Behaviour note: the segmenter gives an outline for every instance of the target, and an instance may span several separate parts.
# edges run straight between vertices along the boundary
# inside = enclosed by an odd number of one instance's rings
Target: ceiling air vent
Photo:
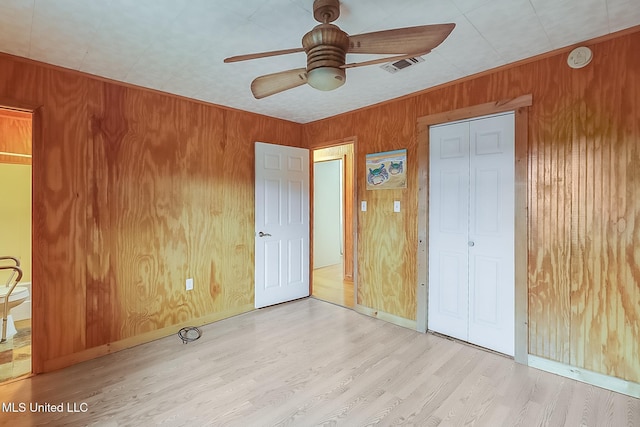
[[[380,67],[391,73],[395,73],[408,67],[412,66],[421,62],[424,62],[424,58],[417,56],[418,57],[413,57],[385,64]]]

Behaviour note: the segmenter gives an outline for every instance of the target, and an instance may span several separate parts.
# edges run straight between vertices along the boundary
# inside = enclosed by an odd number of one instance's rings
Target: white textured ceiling
[[[418,65],[391,75],[377,65],[347,70],[347,83],[333,92],[317,91],[306,85],[260,100],[254,99],[250,91],[250,81],[261,75],[305,66],[305,54],[301,53],[229,64],[223,64],[224,57],[255,52],[301,47],[301,37],[318,23],[312,17],[313,0],[0,0],[0,51],[132,84],[302,123],[327,117],[397,97],[532,56],[640,24],[640,0],[344,0],[341,17],[334,23],[350,34],[425,24],[455,22],[456,27],[450,36]],[[349,55],[348,62],[370,59],[376,56]]]

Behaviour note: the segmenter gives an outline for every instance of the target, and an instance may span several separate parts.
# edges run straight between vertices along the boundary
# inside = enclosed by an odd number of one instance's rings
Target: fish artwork
[[[385,167],[384,162],[379,168],[373,169],[369,168],[369,173],[367,179],[370,185],[377,185],[381,184],[386,181],[390,177]]]

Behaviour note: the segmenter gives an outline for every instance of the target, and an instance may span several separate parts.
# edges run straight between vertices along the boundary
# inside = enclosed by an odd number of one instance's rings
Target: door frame
[[[351,197],[351,230],[352,252],[351,256],[352,260],[352,277],[350,278],[353,282],[354,308],[357,303],[357,276],[358,272],[357,251],[357,232],[358,228],[357,217],[357,200],[358,196],[357,189],[357,137],[353,136],[337,140],[329,141],[320,144],[309,148],[310,152],[310,243],[310,295],[313,295],[313,273],[314,223],[315,208],[314,203],[314,193],[315,179],[314,175],[315,151],[345,145],[351,144],[353,148],[351,169],[352,181],[352,194],[349,195],[347,190],[347,180],[343,179],[344,203],[344,231],[345,243],[348,232],[346,225],[348,218],[347,210],[348,206],[347,199]],[[327,156],[318,161],[343,159],[343,156]],[[346,175],[348,169],[345,161],[342,172]],[[347,278],[343,269],[343,280]],[[345,257],[347,253],[345,244]]]
[[[532,105],[532,95],[528,94],[514,98],[496,101],[425,116],[417,118],[418,167],[418,224],[417,259],[418,269],[417,280],[417,330],[425,333],[428,329],[428,254],[429,152],[429,126],[511,111],[515,112],[515,228],[514,232],[515,326],[515,361],[526,365],[528,361],[528,291],[527,268],[528,246],[527,224],[528,196],[528,107]]]
[[[428,314],[427,322],[430,330],[510,356],[514,355],[515,328],[514,237],[515,177],[515,115],[513,111],[429,126],[429,136],[439,139],[429,141],[429,156],[447,154],[437,159],[429,159],[429,179],[435,181],[429,183],[429,221],[442,219],[457,208],[462,216],[443,227],[429,224],[429,280],[445,275],[456,282],[444,286],[439,282],[429,287]],[[477,172],[497,172],[500,180],[486,190],[496,189],[496,198],[488,205],[483,205],[482,189],[477,186],[482,181]],[[505,140],[504,147],[499,136],[498,146],[483,153],[476,152],[481,135],[503,135]],[[502,224],[474,221],[474,214],[484,210],[482,206],[495,208]],[[497,275],[489,284],[479,274],[479,266],[493,260]],[[477,314],[483,311],[477,303],[481,299],[491,306],[491,302],[484,298],[489,298],[496,304],[488,315],[492,314],[496,317],[478,321]],[[443,210],[438,201],[450,190],[454,192],[457,207],[451,206]],[[484,286],[496,285],[495,299],[483,294]],[[443,265],[437,265],[441,259],[459,263],[453,271]],[[438,300],[436,293],[449,296],[446,310]],[[452,141],[451,152],[438,145]],[[446,288],[457,289],[453,294],[447,293]],[[470,248],[472,241],[476,241],[475,248]],[[449,186],[455,182],[458,190]],[[444,178],[440,173],[445,173],[449,178]]]
[[[44,296],[40,284],[42,278],[40,274],[43,269],[40,261],[38,240],[40,235],[38,225],[40,218],[39,213],[44,212],[44,207],[37,203],[39,190],[36,186],[37,176],[35,172],[40,166],[40,151],[43,144],[43,105],[36,105],[2,97],[0,101],[0,108],[15,110],[31,113],[32,143],[32,168],[31,233],[31,336],[31,375],[44,372],[44,360],[41,348],[46,340],[44,322],[44,313],[40,310],[43,306]]]

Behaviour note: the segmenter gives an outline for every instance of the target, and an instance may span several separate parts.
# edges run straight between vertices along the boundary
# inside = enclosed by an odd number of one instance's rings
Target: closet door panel
[[[430,202],[429,285],[429,329],[460,339],[467,340],[468,328],[468,255],[467,247],[469,204],[469,130],[468,123],[432,128],[430,148],[430,156],[433,165],[430,169]]]
[[[514,355],[515,314],[514,309],[514,194],[515,189],[514,136],[514,114],[508,114],[470,121],[470,187],[469,254],[469,298],[471,302],[469,316],[469,337],[468,341],[509,355]]]

